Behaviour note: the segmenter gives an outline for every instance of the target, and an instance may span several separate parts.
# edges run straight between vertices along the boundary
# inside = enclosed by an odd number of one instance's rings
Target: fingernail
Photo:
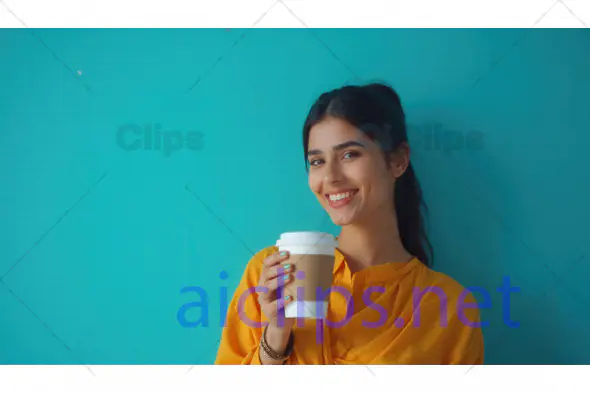
[[[287,252],[285,251],[281,251],[280,254],[280,256],[284,256],[283,257],[287,255]]]
[[[292,297],[290,295],[286,295],[284,298],[286,300],[288,300]]]
[[[285,281],[289,279],[289,275],[287,274],[286,275],[285,274],[283,278]]]
[[[292,264],[285,264],[284,267],[284,269],[289,269],[291,265]]]

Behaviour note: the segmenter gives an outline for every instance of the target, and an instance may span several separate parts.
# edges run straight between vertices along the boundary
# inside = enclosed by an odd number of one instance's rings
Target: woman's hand
[[[292,296],[285,296],[284,292],[282,298],[278,297],[279,293],[278,288],[290,282],[293,278],[294,267],[292,265],[284,262],[289,258],[289,254],[285,251],[283,256],[279,252],[272,254],[265,259],[263,263],[259,282],[258,284],[259,288],[266,288],[265,292],[258,290],[258,299],[263,313],[268,320],[270,325],[279,328],[286,328],[290,331],[295,320],[284,318],[284,307],[293,301]]]
[[[269,322],[266,334],[266,340],[271,349],[278,353],[285,353],[287,344],[294,325],[295,319],[286,319],[284,316],[284,310],[285,306],[294,300],[292,296],[285,296],[284,291],[277,291],[278,288],[290,282],[293,278],[294,266],[285,262],[289,257],[288,251],[281,253],[277,252],[267,257],[263,262],[262,269],[258,286],[267,290],[263,291],[258,290],[258,300],[260,304],[262,312]],[[266,355],[262,350],[261,352],[261,361],[265,364],[281,364]],[[282,298],[278,297],[279,292],[282,292]]]

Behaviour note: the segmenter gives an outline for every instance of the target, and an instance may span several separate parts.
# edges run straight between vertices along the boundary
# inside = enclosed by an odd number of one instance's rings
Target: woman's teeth
[[[338,201],[349,197],[353,195],[356,192],[345,192],[347,193],[331,194],[329,195],[329,199],[333,201]]]

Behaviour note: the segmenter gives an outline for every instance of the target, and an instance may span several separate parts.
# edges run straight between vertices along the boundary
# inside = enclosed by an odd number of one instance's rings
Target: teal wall
[[[435,268],[453,276],[464,285],[484,287],[491,295],[491,307],[483,310],[488,363],[590,363],[590,296],[586,288],[590,270],[588,222],[590,218],[589,146],[590,34],[585,30],[323,30],[153,30],[0,30],[0,312],[0,362],[35,364],[168,364],[207,364],[213,362],[219,337],[224,290],[230,297],[252,252],[272,244],[282,231],[308,229],[336,231],[307,189],[299,131],[307,111],[317,94],[347,82],[389,81],[399,92],[408,113],[414,162],[430,208],[429,228],[436,253]],[[207,294],[209,325],[196,327],[182,326],[176,316],[183,305],[200,300],[197,292],[182,292],[183,287],[200,286]],[[168,148],[129,150],[134,133],[159,124]],[[505,276],[521,291],[511,294],[509,310],[502,304],[502,294],[496,291]],[[202,310],[193,307],[185,313],[188,320],[197,320]],[[519,328],[509,328],[503,319],[508,312]],[[125,130],[123,145],[116,140],[120,129]]]

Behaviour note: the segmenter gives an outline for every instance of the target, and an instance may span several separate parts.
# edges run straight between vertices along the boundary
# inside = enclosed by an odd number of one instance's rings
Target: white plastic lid
[[[337,247],[337,242],[333,235],[325,232],[313,231],[303,231],[299,232],[288,232],[281,234],[280,238],[276,243],[277,246],[300,245],[317,245],[324,246]]]

